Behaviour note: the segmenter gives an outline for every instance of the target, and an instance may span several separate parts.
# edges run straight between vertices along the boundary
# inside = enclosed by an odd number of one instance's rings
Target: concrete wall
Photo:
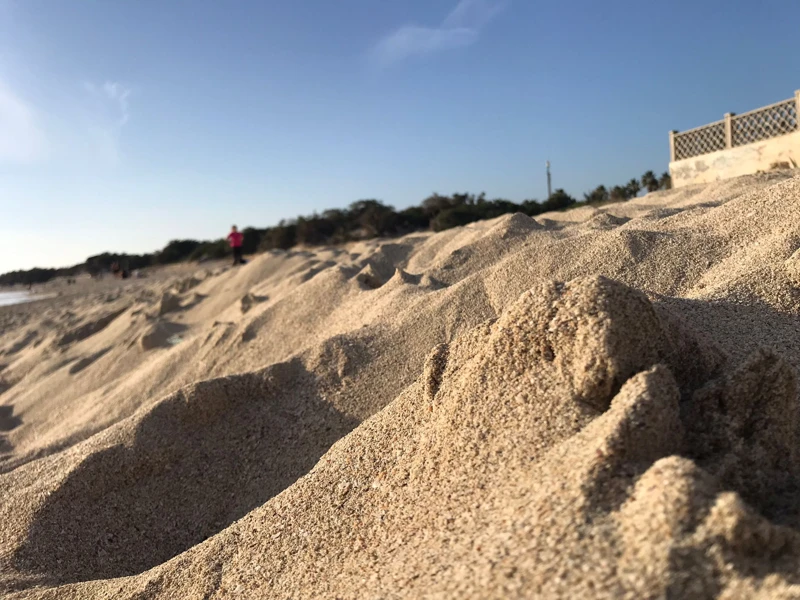
[[[669,166],[673,187],[680,187],[697,183],[705,183],[768,170],[775,162],[787,162],[794,167],[800,166],[800,130],[796,132],[762,141],[672,162]]]

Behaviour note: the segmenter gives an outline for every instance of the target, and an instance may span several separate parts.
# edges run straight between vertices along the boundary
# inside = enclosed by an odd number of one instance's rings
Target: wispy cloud
[[[483,28],[501,11],[507,6],[509,0],[461,0],[438,27],[411,25],[405,25],[380,40],[372,50],[372,58],[381,66],[388,66],[414,56],[420,56],[470,45],[477,41]]]
[[[89,133],[94,142],[96,150],[108,162],[114,164],[118,163],[120,156],[119,141],[123,129],[130,119],[130,108],[129,101],[131,93],[131,89],[125,85],[115,81],[107,81],[102,84],[97,84],[90,82],[84,82],[84,88],[88,94],[92,107],[90,112]]]
[[[130,88],[118,82],[111,81],[107,81],[101,85],[90,82],[84,82],[84,88],[89,94],[102,118],[115,124],[116,126],[121,127],[127,123],[130,117],[129,106],[129,99],[131,92]]]
[[[448,28],[469,28],[478,30],[486,25],[503,10],[507,7],[508,2],[504,0],[461,0],[444,21],[443,27]]]
[[[46,156],[48,151],[48,142],[41,122],[36,110],[0,80],[0,162],[14,162],[18,163],[33,162]]]
[[[63,84],[69,74],[47,72],[34,60],[22,55],[16,45],[25,46],[30,44],[15,44],[15,40],[27,27],[17,19],[16,8],[23,4],[17,0],[0,0],[0,163],[35,163],[47,159],[48,164],[91,169],[117,165],[121,156],[123,133],[129,129],[135,117],[133,110],[136,95],[132,87],[113,78],[90,81],[73,80],[67,85]]]
[[[129,108],[128,101],[131,91],[130,89],[117,82],[110,82],[106,81],[103,86],[103,90],[108,98],[118,104],[120,112],[119,126],[121,126],[127,123],[129,119]]]

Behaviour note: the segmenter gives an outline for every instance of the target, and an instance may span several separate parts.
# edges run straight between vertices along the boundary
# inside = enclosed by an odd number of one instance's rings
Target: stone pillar
[[[797,127],[799,131],[800,129],[800,90],[795,90],[795,94],[796,116]]]
[[[673,162],[676,160],[675,155],[675,135],[678,131],[673,130],[669,132],[670,155],[670,161]]]
[[[725,143],[725,148],[729,149],[733,147],[732,132],[732,119],[733,113],[726,113],[724,116]]]

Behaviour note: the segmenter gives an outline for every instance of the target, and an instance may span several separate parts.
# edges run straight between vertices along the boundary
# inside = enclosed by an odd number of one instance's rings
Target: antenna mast
[[[546,163],[547,181],[547,199],[548,199],[552,196],[551,181],[550,163],[549,159]]]

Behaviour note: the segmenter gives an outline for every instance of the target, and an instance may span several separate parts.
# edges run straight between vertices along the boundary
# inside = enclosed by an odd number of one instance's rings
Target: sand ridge
[[[530,217],[511,215],[453,230],[326,248],[267,253],[236,269],[220,265],[175,268],[120,286],[102,284],[31,306],[0,309],[0,404],[5,409],[0,432],[0,590],[10,597],[74,598],[649,597],[799,597],[797,370],[800,366],[800,298],[794,266],[800,240],[800,178],[783,172],[653,194],[624,204]]]

